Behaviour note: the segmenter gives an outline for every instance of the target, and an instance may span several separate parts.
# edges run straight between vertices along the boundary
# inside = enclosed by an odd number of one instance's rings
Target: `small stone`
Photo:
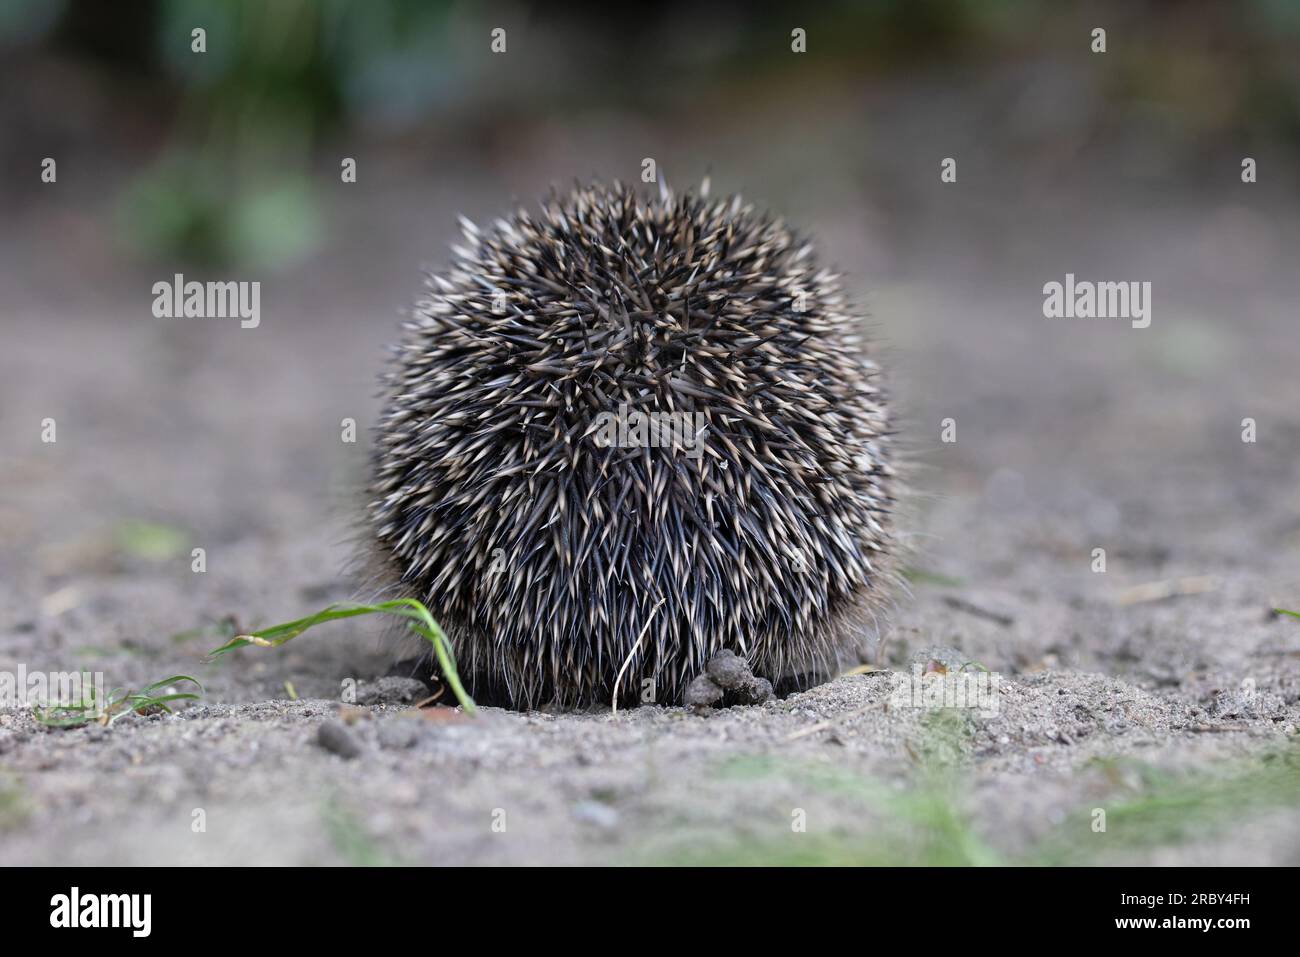
[[[720,702],[724,694],[724,690],[712,681],[708,674],[702,674],[693,679],[686,689],[684,699],[686,705],[696,707],[710,707]]]
[[[378,738],[381,747],[392,750],[401,750],[408,749],[414,746],[419,736],[419,730],[411,720],[399,717],[394,719],[385,721],[379,725]]]
[[[362,747],[356,736],[341,723],[334,721],[327,721],[320,726],[317,736],[317,743],[326,750],[338,755],[345,759],[352,759],[358,757],[362,752]]]
[[[706,668],[709,678],[718,686],[725,690],[735,690],[753,679],[748,663],[742,658],[725,649],[716,654],[707,664]]]
[[[1210,715],[1221,718],[1256,719],[1270,719],[1277,721],[1285,717],[1288,703],[1282,697],[1270,691],[1257,690],[1251,689],[1234,689],[1217,693],[1209,705],[1208,711]]]
[[[773,690],[772,685],[767,679],[759,677],[752,677],[733,692],[738,704],[749,705],[755,705],[763,703],[773,696]]]
[[[1132,727],[1131,723],[1128,719],[1121,716],[1115,716],[1105,722],[1104,727],[1109,734],[1116,735],[1126,733]]]
[[[959,672],[970,663],[970,658],[958,649],[948,646],[932,646],[915,651],[909,658],[907,671],[911,673],[919,666],[923,674]]]
[[[606,830],[610,830],[617,827],[620,819],[618,811],[611,807],[598,801],[582,801],[575,805],[572,810],[573,817],[581,823],[588,824]]]
[[[406,677],[386,676],[373,681],[361,683],[357,690],[355,703],[362,706],[385,704],[412,704],[423,700],[429,696],[430,692],[427,685],[418,679]]]

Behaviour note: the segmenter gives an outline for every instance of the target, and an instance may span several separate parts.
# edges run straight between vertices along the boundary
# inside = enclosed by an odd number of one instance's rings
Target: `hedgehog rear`
[[[811,247],[779,222],[734,199],[711,201],[706,192],[645,198],[616,183],[551,195],[537,217],[522,210],[485,232],[464,221],[465,240],[447,276],[435,276],[394,354],[373,459],[371,524],[394,593],[418,598],[431,608],[450,637],[470,691],[522,707],[644,701],[679,702],[685,685],[720,649],[732,650],[778,687],[831,677],[883,602],[891,540],[892,485],[886,404],[862,337],[861,320],[849,310],[835,276],[816,266]]]

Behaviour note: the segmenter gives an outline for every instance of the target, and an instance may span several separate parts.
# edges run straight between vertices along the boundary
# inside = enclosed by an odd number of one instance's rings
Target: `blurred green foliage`
[[[121,197],[121,228],[147,254],[173,259],[281,267],[308,255],[323,232],[317,187],[321,145],[346,128],[398,133],[430,122],[470,129],[485,116],[498,125],[518,118],[599,108],[670,117],[703,92],[727,85],[763,96],[762,76],[795,69],[788,47],[790,25],[805,26],[817,55],[813,82],[929,70],[933,82],[961,62],[1021,64],[1012,81],[1031,85],[1044,64],[1043,46],[1096,24],[1109,25],[1112,36],[1106,71],[1087,75],[1109,101],[1102,112],[1111,131],[1149,126],[1153,116],[1200,150],[1215,136],[1246,144],[1267,139],[1300,148],[1300,77],[1293,68],[1300,39],[1300,1],[1252,0],[1238,4],[1117,1],[1083,9],[1044,0],[839,0],[813,6],[739,3],[700,7],[690,0],[621,8],[608,5],[474,4],[449,0],[137,0],[109,5],[96,0],[3,0],[0,4],[0,50],[17,49],[83,60],[170,88],[167,142]],[[488,26],[507,22],[521,58],[502,71],[486,57]],[[206,30],[206,53],[191,52],[191,30]],[[1088,54],[1081,40],[1076,69]]]
[[[311,252],[321,233],[321,216],[312,175],[313,157],[321,139],[337,127],[348,113],[358,111],[356,84],[404,46],[436,34],[446,11],[443,5],[405,2],[358,5],[336,0],[278,0],[270,3],[242,0],[218,4],[203,0],[170,0],[160,6],[156,42],[166,68],[179,78],[183,93],[175,145],[125,193],[122,223],[139,246],[154,255],[175,255],[205,263],[232,263],[274,269],[292,264]],[[206,53],[195,54],[191,34],[197,26],[206,31]]]

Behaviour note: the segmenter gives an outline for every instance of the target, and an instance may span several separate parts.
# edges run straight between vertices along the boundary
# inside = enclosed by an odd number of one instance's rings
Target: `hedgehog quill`
[[[464,238],[449,272],[429,278],[430,295],[413,313],[384,378],[385,401],[376,433],[368,513],[381,589],[426,603],[454,645],[462,676],[476,698],[520,707],[676,702],[716,654],[731,651],[779,689],[803,687],[836,675],[885,605],[891,573],[894,479],[887,402],[861,326],[834,274],[816,264],[811,242],[737,198],[710,199],[707,181],[699,191],[648,197],[620,184],[579,186],[483,230],[462,219]]]

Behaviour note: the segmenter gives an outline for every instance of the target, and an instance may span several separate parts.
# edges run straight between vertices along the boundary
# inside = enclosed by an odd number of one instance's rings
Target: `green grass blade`
[[[180,682],[190,682],[203,692],[203,686],[195,678],[184,675],[175,675],[150,684],[139,692],[128,692],[122,688],[115,688],[108,692],[101,708],[93,690],[78,703],[70,703],[34,710],[35,721],[47,727],[56,728],[80,727],[105,718],[110,725],[128,714],[156,707],[170,714],[172,710],[163,702],[183,700],[198,700],[200,695],[193,692],[175,692],[159,695],[158,691]]]
[[[466,714],[475,714],[477,710],[472,699],[465,690],[460,680],[450,642],[428,609],[416,599],[404,598],[371,605],[332,605],[315,614],[286,623],[270,626],[248,634],[236,636],[208,654],[207,659],[211,661],[231,652],[252,645],[260,647],[278,647],[318,624],[370,614],[386,614],[407,619],[409,628],[432,644],[443,676]]]
[[[188,682],[198,687],[200,694],[206,691],[197,679],[187,675],[175,675],[170,677],[162,679],[151,684],[137,692],[134,696],[147,696],[157,691],[182,682]]]

